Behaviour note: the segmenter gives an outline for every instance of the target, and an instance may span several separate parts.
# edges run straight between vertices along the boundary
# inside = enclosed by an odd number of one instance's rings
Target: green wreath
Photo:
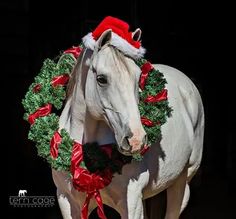
[[[45,60],[39,74],[35,77],[35,81],[31,84],[27,93],[22,101],[25,110],[24,119],[31,123],[28,138],[36,143],[38,155],[47,160],[51,167],[57,170],[62,170],[70,172],[71,164],[71,156],[74,141],[65,129],[61,129],[60,133],[61,139],[56,156],[52,156],[50,145],[55,134],[59,128],[59,116],[55,113],[51,113],[52,107],[56,110],[60,110],[66,97],[66,85],[70,74],[76,63],[76,59],[83,48],[81,46],[72,48],[63,52],[57,61],[49,59]],[[168,104],[167,91],[165,88],[166,81],[162,73],[157,70],[145,59],[141,59],[136,62],[142,71],[140,78],[140,97],[139,108],[141,120],[148,137],[148,146],[157,141],[161,136],[161,125],[164,124],[171,113],[171,109]],[[102,171],[108,166],[114,174],[116,172],[121,172],[122,165],[131,161],[132,157],[121,155],[116,149],[115,145],[112,146],[112,154],[110,157],[96,144],[87,144],[83,146],[84,161],[80,165],[91,172]],[[132,156],[136,160],[141,160],[143,156],[142,154]]]

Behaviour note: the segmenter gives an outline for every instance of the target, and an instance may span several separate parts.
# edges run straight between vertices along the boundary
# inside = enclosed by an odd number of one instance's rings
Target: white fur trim
[[[86,48],[88,48],[92,50],[94,50],[96,43],[96,42],[92,36],[92,33],[91,32],[89,33],[82,38],[83,44],[84,44]]]
[[[112,36],[110,44],[117,48],[118,49],[126,55],[131,57],[135,59],[138,59],[143,57],[145,53],[145,48],[141,47],[138,49],[133,46],[130,44],[125,40],[118,35],[116,33],[112,32]],[[86,48],[92,49],[93,51],[96,45],[96,41],[93,39],[92,34],[93,33],[88,33],[87,35],[82,38],[82,40]]]

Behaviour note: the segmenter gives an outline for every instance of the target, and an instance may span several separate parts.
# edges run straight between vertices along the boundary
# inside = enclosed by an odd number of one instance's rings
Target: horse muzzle
[[[130,137],[126,136],[123,138],[122,143],[120,147],[120,152],[125,155],[129,156],[135,154],[140,153],[144,147],[147,143],[147,135],[145,134],[142,138],[138,137],[138,138],[134,136]]]

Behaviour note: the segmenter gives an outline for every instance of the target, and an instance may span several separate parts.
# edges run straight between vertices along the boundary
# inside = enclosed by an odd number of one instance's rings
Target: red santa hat
[[[85,36],[82,39],[85,46],[86,47],[90,49],[94,50],[97,41],[104,31],[111,29],[112,31],[112,35],[110,43],[112,45],[118,49],[126,55],[130,56],[131,58],[136,59],[142,58],[145,52],[145,48],[141,47],[141,43],[139,40],[135,40],[134,41],[132,32],[129,32],[129,25],[125,22],[117,18],[111,17],[112,16],[108,16],[104,18],[104,19],[96,28],[94,31],[89,33]]]

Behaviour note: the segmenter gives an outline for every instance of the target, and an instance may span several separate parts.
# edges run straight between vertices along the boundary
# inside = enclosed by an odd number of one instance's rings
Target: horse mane
[[[86,50],[88,49],[83,49],[81,52],[81,53],[77,60],[76,64],[73,69],[71,75],[70,73],[70,78],[68,83],[66,93],[68,99],[73,93],[74,88],[78,78],[78,74],[77,73],[79,69],[80,69],[83,62],[84,57],[86,53]]]

